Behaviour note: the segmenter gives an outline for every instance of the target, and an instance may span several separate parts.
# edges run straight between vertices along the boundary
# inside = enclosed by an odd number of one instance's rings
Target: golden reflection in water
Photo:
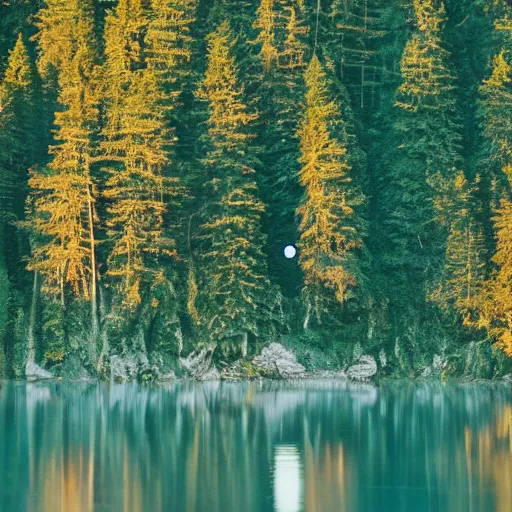
[[[73,460],[72,456],[64,457],[64,453],[54,453],[41,467],[36,479],[37,484],[32,492],[28,507],[30,511],[37,511],[41,510],[59,512],[79,511],[84,512],[94,512],[94,497],[91,491],[92,487],[91,472],[84,461],[82,451],[79,450],[77,460]]]
[[[470,493],[473,487],[472,482],[478,477],[478,488],[480,495],[490,488],[496,497],[495,512],[510,512],[512,504],[512,406],[506,406],[501,414],[497,418],[495,423],[474,434],[469,428],[465,427],[465,453]],[[496,449],[492,443],[497,443],[502,449]],[[485,505],[481,504],[483,510]]]
[[[270,511],[285,512],[349,512],[375,498],[373,487],[380,486],[375,476],[384,473],[392,458],[417,448],[423,438],[422,421],[410,424],[398,418],[396,424],[386,420],[366,431],[363,417],[370,425],[390,412],[370,413],[370,407],[362,416],[357,408],[353,418],[346,413],[342,420],[357,428],[340,430],[329,414],[315,418],[296,392],[286,402],[276,402],[283,397],[274,393],[262,394],[252,384],[238,401],[212,393],[206,406],[200,393],[182,397],[175,416],[163,416],[153,395],[138,409],[132,405],[133,397],[127,394],[98,412],[95,399],[73,412],[66,401],[42,391],[34,391],[27,409],[28,450],[27,512],[92,512],[96,510],[122,510],[126,512],[157,512],[170,509],[186,512],[236,510],[242,512]],[[494,415],[485,415],[473,423],[443,424],[437,417],[419,455],[425,459],[421,467],[408,459],[403,473],[420,470],[429,499],[439,491],[449,490],[447,505],[456,512],[468,503],[467,511],[489,510],[489,496],[493,496],[493,512],[510,512],[512,500],[512,405],[505,405]],[[451,444],[431,433],[448,431],[449,424],[453,435]],[[287,440],[283,429],[286,422],[294,427],[294,441]],[[388,443],[391,432],[401,441],[394,453]],[[155,426],[151,434],[147,429],[147,416],[151,410]],[[359,445],[347,437],[357,431]],[[361,480],[363,474],[375,480],[368,483]],[[269,496],[267,501],[255,502],[263,495]],[[361,453],[361,447],[375,447]],[[158,448],[150,450],[151,442]]]
[[[344,449],[342,443],[333,444],[327,443],[321,447],[315,447],[308,441],[305,446],[305,512],[313,512],[336,511],[343,512],[354,509],[348,504],[350,498],[347,494],[347,478]]]
[[[195,426],[192,446],[188,450],[188,455],[186,461],[187,484],[186,491],[186,502],[187,510],[194,510],[196,507],[195,496],[196,498],[196,488],[199,470],[199,440],[200,430],[199,432],[200,425],[199,421],[196,421]]]
[[[136,462],[131,464],[128,445],[125,440],[124,446],[123,457],[123,512],[143,512],[141,486],[142,479],[140,472],[140,467]]]

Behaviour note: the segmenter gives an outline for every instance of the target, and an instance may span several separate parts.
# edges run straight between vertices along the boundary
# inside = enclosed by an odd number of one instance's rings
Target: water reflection
[[[263,384],[179,383],[152,389],[129,385],[74,385],[3,383],[0,392],[0,506],[2,512],[128,511],[283,512],[408,511],[485,511],[510,512],[512,501],[512,389],[507,386],[484,384],[450,386],[401,384],[379,388],[328,382],[268,383]]]
[[[274,507],[277,512],[300,512],[302,509],[302,486],[303,482],[302,465],[299,449],[296,445],[276,445],[275,449],[274,480]]]

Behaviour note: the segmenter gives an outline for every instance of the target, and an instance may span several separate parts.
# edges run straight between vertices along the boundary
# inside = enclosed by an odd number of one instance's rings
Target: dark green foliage
[[[396,93],[393,132],[389,140],[391,144],[390,160],[386,164],[386,178],[389,182],[384,195],[385,226],[387,237],[384,264],[387,271],[393,273],[391,300],[397,300],[399,310],[425,314],[426,300],[436,278],[442,270],[450,227],[455,220],[458,209],[458,190],[455,186],[455,179],[462,165],[460,124],[457,114],[455,95],[455,78],[449,55],[443,46],[442,32],[446,17],[442,3],[415,1],[415,26],[401,58],[402,82]]]
[[[493,373],[491,343],[512,354],[510,229],[512,168],[512,6],[505,0],[0,0],[0,375],[22,376],[27,357],[67,375],[80,365],[107,375],[109,355],[132,352],[175,371],[179,356],[204,345],[221,357],[252,353],[275,336],[285,338],[309,369],[327,365],[327,359],[348,365],[359,352],[386,353],[389,363],[380,375],[417,375],[437,352],[448,359],[447,374],[468,373],[467,360],[475,361],[480,377]],[[298,257],[288,261],[282,254],[286,244],[298,245]]]
[[[303,194],[297,213],[300,220],[299,260],[305,276],[304,296],[308,311],[304,325],[309,325],[309,317],[314,310],[319,324],[323,315],[335,316],[334,307],[330,300],[334,299],[341,307],[364,287],[364,278],[361,270],[365,226],[358,210],[365,200],[352,180],[345,125],[343,117],[343,106],[330,95],[329,81],[316,54],[312,59],[305,75],[307,89],[305,107],[298,132],[300,140],[300,162],[302,166],[299,173]]]
[[[260,180],[263,199],[269,206],[266,218],[266,230],[268,234],[268,256],[270,279],[280,285],[286,296],[292,297],[300,293],[302,275],[296,260],[289,261],[283,257],[283,249],[288,244],[295,244],[298,239],[296,212],[302,192],[298,182],[299,160],[299,142],[297,134],[300,112],[297,100],[302,101],[305,93],[304,76],[310,51],[307,45],[308,28],[305,22],[305,10],[302,2],[295,0],[280,0],[275,2],[261,1],[253,27],[257,33],[255,41],[257,56],[255,70],[256,93],[259,101],[261,134],[261,141],[266,146],[262,158],[264,164]]]
[[[244,102],[244,89],[239,85],[233,49],[233,35],[226,21],[209,36],[208,65],[205,78],[200,86],[198,95],[205,103],[208,114],[208,130],[203,139],[206,151],[202,159],[202,164],[206,178],[202,195],[205,205],[200,213],[201,221],[198,236],[198,249],[196,253],[202,267],[199,273],[199,294],[197,300],[198,319],[205,336],[222,343],[223,350],[227,352],[240,350],[245,356],[249,335],[259,337],[272,327],[270,315],[275,302],[267,275],[267,267],[263,252],[265,237],[261,230],[261,220],[265,208],[260,199],[255,177],[257,161],[253,146],[254,131],[250,129],[258,114],[249,112]]]

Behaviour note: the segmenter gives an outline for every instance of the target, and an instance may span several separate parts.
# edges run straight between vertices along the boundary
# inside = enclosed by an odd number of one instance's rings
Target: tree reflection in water
[[[480,383],[455,385],[402,383],[377,387],[320,381],[279,383],[178,383],[151,388],[134,385],[3,383],[0,393],[0,511],[5,512],[123,511],[130,512],[165,511],[245,512],[268,511],[290,512],[399,511],[484,511],[509,512],[512,501],[512,389],[504,385]]]

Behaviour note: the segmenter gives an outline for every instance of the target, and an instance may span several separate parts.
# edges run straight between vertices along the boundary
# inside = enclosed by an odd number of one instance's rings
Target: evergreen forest
[[[357,354],[373,354],[383,375],[417,377],[438,356],[446,376],[494,377],[511,370],[512,358],[512,4],[510,0],[0,0],[0,377],[23,378],[29,362],[60,375],[88,374],[108,377],[111,357],[131,354],[178,373],[180,356],[207,350],[218,366],[240,360],[250,376],[250,360],[270,341],[282,341],[308,367],[344,368]],[[287,259],[283,250],[291,244],[297,255]]]

